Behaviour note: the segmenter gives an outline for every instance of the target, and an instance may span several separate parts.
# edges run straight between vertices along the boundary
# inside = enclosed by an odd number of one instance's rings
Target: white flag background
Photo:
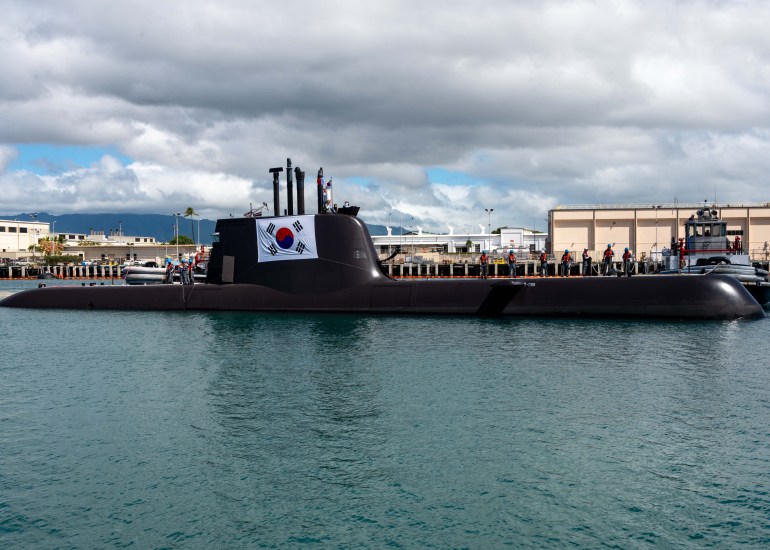
[[[315,218],[312,214],[304,216],[293,216],[275,217],[257,220],[258,254],[258,262],[310,259],[318,258],[315,234]]]

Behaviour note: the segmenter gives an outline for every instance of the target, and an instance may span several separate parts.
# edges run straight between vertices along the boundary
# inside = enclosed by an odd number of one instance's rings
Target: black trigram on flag
[[[306,245],[300,241],[297,245],[295,249],[297,253],[302,254],[306,248]]]
[[[271,243],[268,247],[267,247],[270,253],[274,256],[276,255],[278,251],[275,245]]]
[[[299,220],[296,220],[292,225],[297,233],[301,232],[303,228]]]
[[[272,235],[274,234],[275,226],[273,223],[270,223],[267,227],[266,232]],[[274,252],[273,254],[275,254]]]

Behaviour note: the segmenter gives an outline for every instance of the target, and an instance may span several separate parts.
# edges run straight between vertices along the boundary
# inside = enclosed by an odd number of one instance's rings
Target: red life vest
[[[611,258],[614,254],[614,253],[611,248],[607,248],[604,253],[605,258]]]
[[[543,252],[542,254],[541,252],[540,259],[541,263],[543,263],[547,262],[547,256],[545,252]]]
[[[509,253],[508,258],[508,262],[511,263],[516,263],[517,259],[515,254],[511,253]]]

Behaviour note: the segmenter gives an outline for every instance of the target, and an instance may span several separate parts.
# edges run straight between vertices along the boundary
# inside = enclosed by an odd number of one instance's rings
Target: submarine
[[[305,214],[304,174],[298,166],[294,169],[297,185],[297,214],[293,210],[293,185],[291,159],[287,159],[287,211],[282,215],[218,219],[204,283],[191,285],[164,284],[136,286],[56,286],[31,289],[15,293],[0,301],[0,307],[100,310],[179,311],[338,312],[369,314],[446,314],[450,315],[710,319],[765,318],[765,310],[737,279],[729,275],[694,277],[676,275],[613,277],[494,279],[393,279],[384,274],[366,225],[357,217],[357,206],[334,212],[323,183],[322,168],[317,181],[318,213]],[[280,213],[279,168],[272,168],[274,213]]]

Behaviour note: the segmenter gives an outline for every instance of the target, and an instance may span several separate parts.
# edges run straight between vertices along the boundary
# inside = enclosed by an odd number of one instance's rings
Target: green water
[[[385,548],[525,548],[768,547],[770,539],[770,322],[683,322],[504,320],[446,317],[46,311],[0,309],[0,548]]]

